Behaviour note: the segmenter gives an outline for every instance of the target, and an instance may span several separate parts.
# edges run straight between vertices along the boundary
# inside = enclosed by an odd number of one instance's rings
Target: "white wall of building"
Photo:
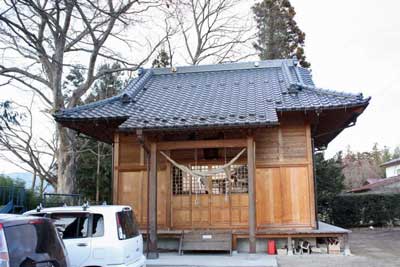
[[[390,166],[386,168],[386,176],[387,178],[400,175],[400,164],[398,164],[396,165]]]

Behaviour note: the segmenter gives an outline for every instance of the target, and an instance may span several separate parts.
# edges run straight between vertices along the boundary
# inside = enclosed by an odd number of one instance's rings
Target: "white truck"
[[[46,217],[51,219],[57,228],[65,244],[70,262],[72,267],[92,267],[96,266],[101,267],[109,266],[116,267],[142,267],[146,266],[143,251],[143,239],[139,231],[135,217],[132,210],[129,206],[107,205],[99,206],[80,206],[45,208],[40,208],[26,212],[25,215],[41,216]]]

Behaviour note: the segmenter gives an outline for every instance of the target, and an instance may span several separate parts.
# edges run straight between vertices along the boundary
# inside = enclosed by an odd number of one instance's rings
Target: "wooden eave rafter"
[[[104,119],[96,119],[74,120],[56,120],[64,127],[69,128],[78,132],[94,138],[100,141],[111,144],[113,141],[114,136],[114,132],[117,131],[118,127],[124,120],[124,118],[111,119],[108,118]]]

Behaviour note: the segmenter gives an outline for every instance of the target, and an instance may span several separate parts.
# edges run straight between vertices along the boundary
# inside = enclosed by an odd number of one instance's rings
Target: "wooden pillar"
[[[317,193],[316,171],[316,164],[315,153],[314,138],[311,138],[310,136],[311,143],[311,152],[308,153],[312,153],[310,162],[311,161],[312,167],[311,165],[312,173],[313,190],[312,199],[314,204],[312,207],[314,210],[314,221],[310,222],[313,224],[314,222],[315,224],[316,229],[319,229],[318,212]],[[310,142],[310,141],[306,141],[309,142]]]
[[[252,135],[247,138],[247,153],[248,175],[248,199],[249,201],[248,206],[249,212],[248,210],[249,234],[249,253],[256,253],[256,224],[255,201],[255,181],[254,183],[255,177],[255,156],[254,141]]]
[[[349,234],[347,233],[343,235],[344,247],[344,255],[349,256],[351,255],[351,252],[349,242]]]
[[[148,216],[149,224],[149,234],[147,242],[149,242],[148,247],[149,250],[147,254],[147,259],[156,259],[159,257],[157,249],[157,148],[156,143],[151,143],[150,152],[150,180],[148,185],[149,189],[149,212]]]
[[[170,162],[168,161],[166,161],[166,176],[168,181],[167,192],[167,203],[166,222],[167,225],[166,225],[168,229],[172,227],[172,193],[173,195],[172,188],[172,174],[171,176],[172,171],[172,167]],[[165,150],[166,155],[171,156],[170,150],[166,151]]]
[[[118,171],[119,163],[119,134],[115,132],[114,137],[112,156],[114,158],[112,159],[113,163],[113,172],[112,177],[113,175],[113,180],[112,193],[113,191],[112,198],[112,203],[115,205],[120,204],[118,203],[119,177],[119,169]]]
[[[288,235],[287,242],[287,249],[288,247],[287,255],[289,256],[293,256],[293,249],[292,238],[289,236]]]

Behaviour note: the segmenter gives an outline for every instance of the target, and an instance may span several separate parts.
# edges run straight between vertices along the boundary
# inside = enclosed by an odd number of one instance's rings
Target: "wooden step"
[[[197,231],[186,232],[182,234],[179,247],[179,254],[183,254],[183,251],[228,251],[231,255],[232,251],[232,231],[221,231],[199,230],[195,230]]]

